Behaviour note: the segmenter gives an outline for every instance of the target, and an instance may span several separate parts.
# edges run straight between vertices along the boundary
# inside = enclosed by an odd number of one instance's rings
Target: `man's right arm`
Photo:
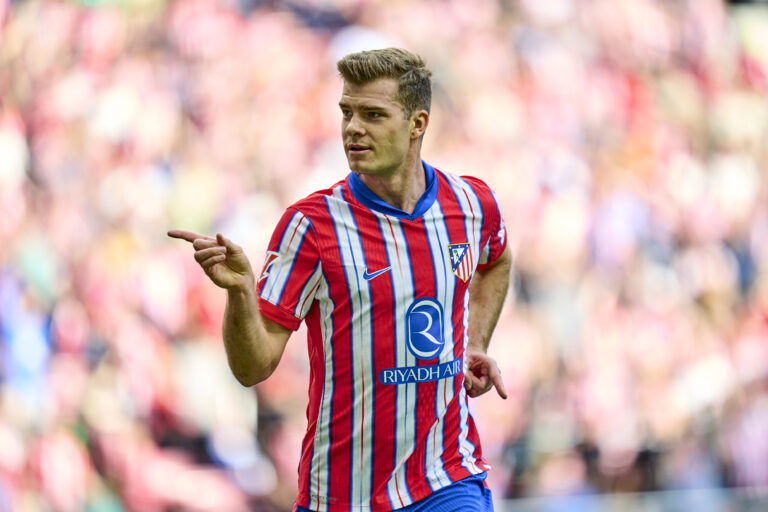
[[[251,386],[264,380],[272,374],[280,360],[292,331],[268,319],[260,314],[253,284],[243,287],[231,288],[227,290],[227,301],[223,324],[223,337],[229,365],[237,380],[244,386]]]
[[[209,278],[218,286],[227,290],[227,302],[223,323],[223,337],[229,365],[237,380],[245,386],[251,386],[266,379],[273,372],[280,360],[292,331],[262,316],[259,310],[254,284],[254,278],[250,263],[241,247],[219,234],[214,238],[187,231],[173,230],[168,232],[168,236],[185,240],[191,243],[195,250],[194,257]]]

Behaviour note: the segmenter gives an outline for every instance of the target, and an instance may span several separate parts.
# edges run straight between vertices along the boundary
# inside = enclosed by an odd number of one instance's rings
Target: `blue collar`
[[[432,205],[436,199],[438,187],[438,181],[436,178],[436,172],[432,166],[422,161],[426,179],[426,188],[424,193],[419,200],[413,212],[409,214],[387,203],[380,198],[366,186],[356,173],[352,172],[348,175],[347,182],[349,187],[355,198],[369,209],[406,220],[413,220],[422,216]]]

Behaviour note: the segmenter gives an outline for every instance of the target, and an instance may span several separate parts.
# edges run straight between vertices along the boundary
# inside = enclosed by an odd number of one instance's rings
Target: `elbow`
[[[254,375],[250,374],[239,373],[233,372],[236,379],[242,386],[247,387],[252,387],[265,379],[261,378]]]
[[[251,387],[267,379],[273,372],[275,368],[273,366],[261,368],[254,368],[238,367],[234,365],[231,365],[232,372],[237,381],[244,387]]]

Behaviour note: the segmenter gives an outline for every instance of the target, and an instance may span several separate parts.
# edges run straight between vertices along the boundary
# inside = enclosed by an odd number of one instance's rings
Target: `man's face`
[[[395,174],[404,168],[411,142],[412,120],[406,117],[402,106],[396,98],[398,84],[395,79],[382,78],[362,85],[345,83],[339,104],[342,112],[342,138],[350,169],[355,172],[385,177]]]

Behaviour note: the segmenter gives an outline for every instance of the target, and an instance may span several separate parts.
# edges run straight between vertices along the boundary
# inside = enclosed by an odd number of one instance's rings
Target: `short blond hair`
[[[382,49],[358,52],[347,55],[337,62],[337,68],[345,82],[357,85],[362,85],[381,78],[390,78],[398,81],[397,100],[402,104],[406,114],[410,116],[414,111],[422,109],[430,112],[431,102],[431,78],[432,74],[421,57],[406,50],[397,48]]]

